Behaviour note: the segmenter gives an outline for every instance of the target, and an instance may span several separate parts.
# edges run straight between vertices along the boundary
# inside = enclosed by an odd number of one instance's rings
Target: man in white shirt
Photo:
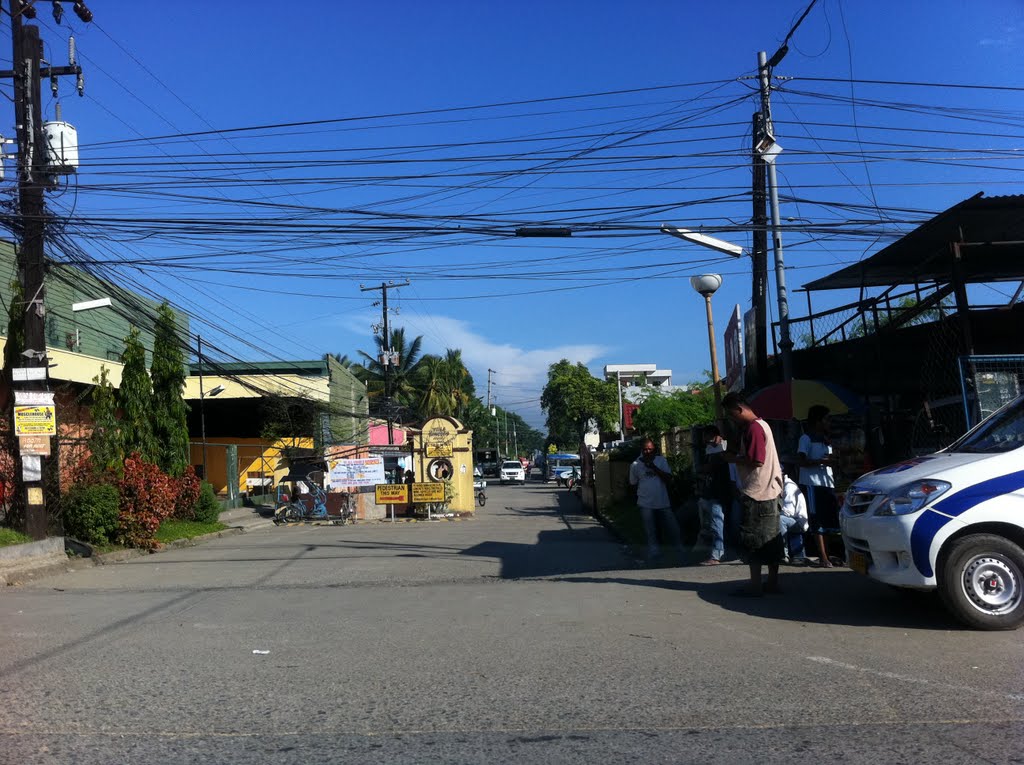
[[[783,498],[780,513],[780,530],[786,543],[786,556],[792,562],[806,563],[804,540],[803,535],[808,529],[808,514],[806,502],[800,488],[788,475],[784,475]]]
[[[679,526],[672,509],[667,485],[672,476],[671,470],[666,459],[660,455],[656,455],[656,446],[650,438],[643,443],[640,457],[630,465],[629,482],[637,490],[637,504],[641,512],[647,543],[647,562],[655,562],[660,556],[656,524],[656,518],[661,521],[680,557],[681,564],[685,557]]]

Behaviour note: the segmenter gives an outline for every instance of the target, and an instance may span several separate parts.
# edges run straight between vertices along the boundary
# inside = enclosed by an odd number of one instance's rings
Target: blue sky
[[[565,356],[598,372],[607,363],[654,363],[673,370],[677,384],[700,378],[709,366],[703,303],[688,285],[690,275],[716,270],[726,282],[714,299],[719,338],[734,304],[749,305],[749,265],[657,233],[659,223],[708,228],[721,238],[749,246],[749,135],[757,50],[773,53],[808,2],[353,3],[330,1],[221,3],[91,2],[96,24],[83,26],[69,11],[59,28],[41,0],[39,16],[49,59],[62,64],[71,30],[86,74],[86,97],[79,100],[68,80],[62,83],[63,116],[80,130],[82,168],[65,190],[48,198],[72,242],[54,256],[85,259],[109,277],[153,292],[194,313],[193,326],[223,359],[311,358],[372,348],[371,327],[381,315],[358,285],[410,278],[394,296],[392,322],[424,337],[426,351],[460,346],[482,392],[493,368],[497,402],[542,425],[537,399],[547,365]],[[867,80],[1019,87],[1024,8],[1017,0],[905,2],[819,0],[792,39],[773,104],[779,159],[789,289],[875,251],[914,223],[975,193],[1022,194],[1021,161],[1011,152],[1024,146],[1024,92],[874,84]],[[509,234],[516,225],[569,225],[578,230],[571,239],[516,239]],[[820,307],[849,301],[850,295],[822,296]],[[792,295],[792,315],[805,313],[803,294]],[[832,225],[844,234],[826,237],[813,228]],[[44,85],[45,113],[52,118],[53,102]]]

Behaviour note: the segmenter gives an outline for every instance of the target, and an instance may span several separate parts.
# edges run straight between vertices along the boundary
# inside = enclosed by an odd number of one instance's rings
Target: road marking
[[[384,728],[373,730],[353,730],[351,726],[332,728],[321,726],[304,729],[236,731],[201,730],[143,730],[121,729],[90,730],[74,726],[37,728],[28,723],[16,728],[0,727],[0,736],[55,735],[71,735],[105,737],[151,736],[161,738],[260,738],[268,736],[337,735],[374,737],[414,735],[503,734],[531,734],[606,733],[628,732],[739,731],[806,730],[828,728],[860,727],[949,726],[988,725],[1024,722],[1022,717],[985,717],[979,718],[881,720],[830,722],[772,722],[749,724],[738,723],[734,724],[638,725],[609,725],[546,727],[460,727],[429,729]]]
[[[936,688],[943,688],[960,692],[967,692],[979,695],[990,696],[1017,702],[1024,702],[1024,694],[1018,693],[1007,693],[952,684],[891,672],[862,667],[820,656],[806,656],[806,660],[848,671],[918,685],[925,685]]]

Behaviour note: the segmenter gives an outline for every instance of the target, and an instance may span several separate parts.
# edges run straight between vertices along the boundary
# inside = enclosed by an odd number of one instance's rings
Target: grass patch
[[[156,532],[156,540],[164,544],[180,539],[188,539],[226,529],[227,525],[217,522],[207,523],[195,521],[172,520],[165,520]]]
[[[28,543],[32,541],[30,537],[12,529],[6,528],[0,528],[0,547]]]
[[[638,558],[645,558],[647,550],[646,537],[640,511],[631,500],[622,500],[612,505],[603,511],[603,515],[609,524],[629,548],[632,555]],[[699,521],[696,517],[694,508],[684,506],[684,510],[675,512],[680,526],[684,546],[688,551],[696,541],[699,530]],[[665,540],[664,531],[659,524],[658,531],[663,547],[663,554],[668,562],[674,559],[674,552]]]

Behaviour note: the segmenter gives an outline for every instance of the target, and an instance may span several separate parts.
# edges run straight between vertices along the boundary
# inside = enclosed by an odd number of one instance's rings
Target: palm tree
[[[444,359],[448,394],[452,403],[452,413],[460,420],[464,418],[469,403],[475,396],[475,387],[473,379],[463,362],[461,349],[448,348]]]
[[[450,373],[446,360],[434,355],[425,355],[420,361],[415,381],[419,390],[418,411],[423,420],[436,416],[444,416],[453,414],[454,404],[450,391],[448,380]]]

